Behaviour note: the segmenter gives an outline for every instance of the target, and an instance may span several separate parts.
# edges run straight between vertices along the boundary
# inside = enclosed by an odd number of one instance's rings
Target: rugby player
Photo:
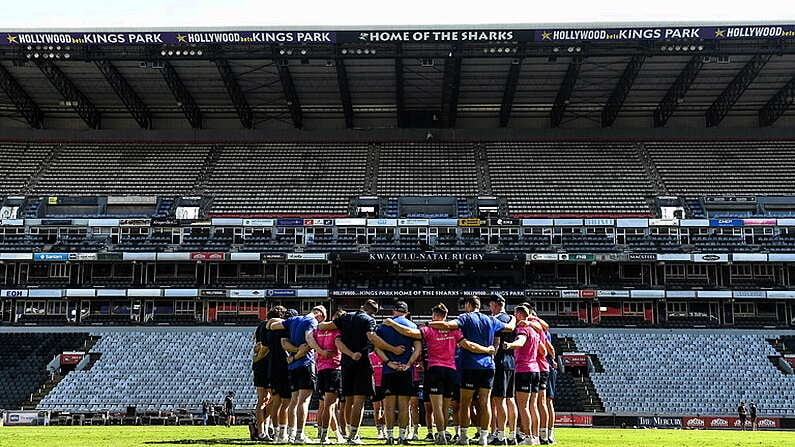
[[[346,431],[349,444],[363,444],[358,433],[362,418],[364,403],[367,398],[375,394],[372,367],[369,360],[370,344],[383,351],[401,355],[406,349],[401,346],[393,346],[385,342],[375,332],[377,324],[373,317],[379,310],[378,304],[372,300],[367,300],[359,311],[346,313],[332,321],[319,325],[319,329],[326,330],[340,329],[340,335],[337,339],[337,347],[343,355],[341,360],[342,374],[342,386],[349,426]]]
[[[315,356],[313,351],[321,351],[312,334],[317,328],[318,323],[324,321],[327,316],[325,306],[317,306],[307,315],[288,318],[282,322],[273,323],[270,327],[277,330],[283,328],[288,331],[288,337],[282,339],[283,350],[290,352],[292,359],[288,359],[288,375],[291,393],[290,403],[288,409],[288,424],[290,431],[290,437],[289,441],[295,444],[303,444],[314,443],[304,433],[310,398],[315,389],[316,382],[315,369]],[[297,354],[293,350],[298,351],[303,344],[308,344],[310,350]]]
[[[398,418],[399,432],[398,443],[402,445],[408,445],[409,403],[410,397],[415,394],[413,383],[413,366],[421,354],[421,342],[401,334],[390,325],[380,325],[375,332],[386,342],[394,346],[401,346],[405,348],[402,353],[387,353],[376,347],[376,352],[384,363],[382,375],[382,385],[384,389],[384,410],[387,436],[386,445],[394,445],[395,410],[398,409]],[[406,318],[408,311],[408,306],[404,301],[400,301],[395,304],[391,321],[394,324],[417,330],[417,326],[411,321]]]
[[[447,417],[446,411],[450,406],[451,400],[459,390],[456,374],[456,363],[457,351],[459,346],[471,352],[488,355],[493,355],[496,351],[493,345],[485,346],[479,345],[464,338],[460,330],[438,329],[429,325],[419,329],[413,329],[398,324],[390,319],[385,319],[383,325],[395,328],[405,336],[422,340],[426,350],[428,368],[425,374],[424,390],[429,394],[433,415],[433,419],[437,428],[437,432],[434,438],[435,443],[442,445],[447,443],[446,431]],[[446,306],[440,303],[432,308],[432,321],[441,322],[446,321],[448,310]]]
[[[538,363],[539,351],[546,355],[546,351],[543,346],[539,332],[529,324],[518,324],[516,330],[516,340],[510,343],[503,342],[503,348],[515,350],[516,374],[515,380],[516,384],[516,397],[519,419],[521,426],[522,432],[530,435],[521,443],[525,445],[540,445],[538,436],[540,424],[537,401],[540,379],[540,369]],[[525,306],[521,305],[515,308],[514,313],[517,321],[527,321],[530,312]]]
[[[506,422],[511,434],[511,439],[515,440],[515,433],[517,429],[516,404],[514,399],[515,387],[514,381],[515,369],[514,351],[503,349],[502,342],[511,343],[515,340],[514,332],[501,332],[499,336],[498,348],[495,358],[495,375],[491,401],[493,416],[493,423],[494,435],[490,445],[506,445],[507,441],[505,432]],[[499,294],[493,294],[489,300],[489,307],[493,317],[505,324],[509,323],[512,317],[505,312],[505,299]]]
[[[341,372],[340,368],[341,354],[336,346],[336,339],[339,335],[339,330],[318,330],[312,334],[317,344],[321,349],[316,352],[317,360],[318,391],[321,396],[321,407],[319,408],[318,425],[319,443],[328,444],[328,433],[335,411],[341,387]],[[341,444],[344,440],[338,427],[337,432],[337,442]],[[346,312],[338,309],[333,318],[337,318]]]
[[[267,330],[266,339],[270,353],[269,374],[271,402],[271,419],[276,428],[274,436],[274,443],[287,443],[289,436],[287,414],[287,409],[290,403],[291,395],[289,384],[287,359],[282,346],[281,340],[289,336],[287,330],[274,328],[273,324],[280,323],[286,318],[297,316],[298,312],[293,309],[288,310],[281,306],[275,306],[273,310],[275,317],[270,319],[266,325]]]
[[[467,349],[465,345],[461,345],[461,362],[463,369],[461,373],[459,421],[461,429],[461,434],[457,444],[468,445],[467,431],[470,421],[469,409],[472,403],[474,394],[477,390],[479,404],[478,413],[480,435],[477,439],[480,445],[488,445],[488,433],[491,423],[491,414],[490,395],[493,384],[495,367],[493,357],[488,354],[473,352]],[[503,331],[510,332],[515,329],[515,319],[511,318],[507,325],[492,317],[480,313],[480,299],[476,296],[469,296],[464,299],[464,306],[465,312],[452,321],[432,321],[427,324],[433,328],[449,330],[460,329],[464,339],[482,346],[491,346],[494,342],[495,334]]]

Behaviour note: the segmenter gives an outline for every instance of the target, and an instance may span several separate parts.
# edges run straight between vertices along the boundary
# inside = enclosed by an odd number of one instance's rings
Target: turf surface
[[[104,427],[0,427],[0,447],[125,447],[216,446],[266,445],[248,441],[248,432],[246,427],[225,428],[221,427],[151,427],[108,426]],[[763,432],[665,430],[581,429],[556,429],[556,436],[559,446],[628,447],[638,446],[705,447],[766,447],[795,446],[795,432]],[[369,428],[363,432],[366,444],[381,445],[385,442],[374,439],[375,429]],[[428,445],[419,440],[412,445]],[[310,429],[309,434],[314,436],[314,429]],[[424,436],[426,430],[422,429],[420,434]],[[474,429],[470,429],[470,434],[474,434]]]

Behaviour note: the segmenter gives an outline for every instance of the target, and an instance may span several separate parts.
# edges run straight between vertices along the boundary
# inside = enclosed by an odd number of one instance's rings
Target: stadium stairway
[[[77,351],[83,349],[89,340],[89,334],[68,332],[58,333],[36,333],[20,332],[14,333],[2,332],[0,336],[0,390],[0,408],[13,409],[30,406],[32,397],[44,391],[46,384],[51,377],[47,370],[47,365],[57,355],[67,351]]]
[[[562,371],[558,373],[556,409],[561,412],[586,412],[599,413],[604,411],[603,403],[587,371],[579,369],[571,371]],[[579,352],[575,338],[568,336],[561,337],[553,333],[553,344],[560,359],[561,354],[569,352]],[[563,363],[559,360],[558,363]]]

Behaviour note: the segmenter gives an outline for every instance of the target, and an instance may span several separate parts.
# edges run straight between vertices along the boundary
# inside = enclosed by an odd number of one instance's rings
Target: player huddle
[[[397,302],[392,311],[393,315],[378,325],[373,317],[379,310],[378,304],[370,299],[356,312],[337,311],[329,320],[324,306],[317,306],[307,315],[301,316],[280,306],[273,308],[257,330],[253,370],[258,394],[257,424],[251,427],[252,439],[293,444],[332,443],[331,432],[336,432],[336,443],[363,444],[359,433],[365,401],[372,400],[379,436],[389,445],[410,443],[410,417],[418,427],[417,400],[421,396],[425,407],[429,436],[436,444],[521,445],[553,444],[555,357],[548,325],[536,316],[529,304],[516,305],[512,316],[505,312],[505,301],[499,294],[489,298],[490,316],[480,312],[482,302],[475,296],[463,298],[464,312],[454,319],[447,319],[448,310],[442,303],[432,308],[432,320],[420,328],[407,317],[409,310],[406,302]],[[322,396],[318,416],[318,441],[310,439],[304,431],[311,396],[316,390]],[[469,440],[469,426],[477,427],[476,438]],[[447,431],[451,417],[454,435]]]

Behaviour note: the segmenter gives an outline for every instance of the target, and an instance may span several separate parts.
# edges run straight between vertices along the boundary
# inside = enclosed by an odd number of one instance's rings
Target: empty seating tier
[[[53,159],[32,188],[33,194],[48,195],[145,195],[149,196],[187,194],[191,192],[204,167],[209,149],[208,145],[179,144],[69,144],[58,149]]]
[[[741,401],[757,403],[763,416],[795,416],[795,375],[785,375],[769,361],[768,356],[780,355],[765,339],[776,339],[780,334],[776,332],[727,330],[642,330],[616,329],[608,330],[558,331],[574,338],[580,351],[596,355],[605,369],[603,373],[592,373],[591,377],[608,413],[691,415],[714,415],[735,414],[737,405]]]
[[[785,141],[747,141],[713,142],[697,141],[699,142],[663,142],[645,143],[648,152],[670,194],[677,195],[795,195],[795,142]]]
[[[238,409],[252,409],[257,401],[253,386],[250,355],[252,347],[253,328],[188,329],[184,328],[152,328],[148,330],[98,332],[93,334],[101,337],[91,351],[102,355],[91,369],[69,373],[39,405],[38,409],[56,409],[76,411],[125,411],[128,406],[136,406],[139,411],[163,411],[177,409],[198,409],[205,400],[220,404],[228,391],[236,391]]]
[[[0,333],[0,385],[0,408],[11,409],[16,409],[37,390],[48,378],[47,365],[57,354],[81,348],[88,337],[86,333],[62,333],[54,334],[32,333]]]
[[[540,142],[534,143],[506,142],[486,144],[492,190],[495,195],[507,198],[510,212],[518,214],[560,214],[583,213],[616,214],[650,214],[650,207],[646,199],[654,195],[652,185],[639,155],[631,143],[585,143],[570,142],[562,143]]]
[[[208,192],[213,198],[211,212],[219,214],[240,213],[299,214],[347,214],[349,200],[364,191],[368,148],[365,144],[307,144],[281,144],[228,146],[221,148],[216,164],[208,184]]]
[[[0,195],[23,193],[27,187],[31,179],[39,170],[41,166],[53,149],[52,145],[24,144],[6,144],[4,143],[0,145]]]
[[[473,145],[460,143],[431,144],[427,143],[404,143],[402,144],[382,144],[379,158],[377,192],[381,196],[458,196],[471,197],[479,194],[478,179]]]

